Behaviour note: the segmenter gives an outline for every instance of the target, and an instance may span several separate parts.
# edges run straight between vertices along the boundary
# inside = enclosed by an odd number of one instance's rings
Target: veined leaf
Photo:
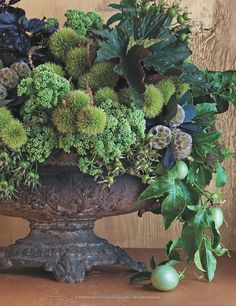
[[[211,103],[200,103],[202,104],[198,104],[194,107],[196,107],[197,115],[199,117],[205,115],[207,115],[217,113],[217,109],[215,105]]]
[[[220,244],[221,240],[221,236],[219,230],[216,228],[215,223],[213,220],[211,223],[212,240],[212,248],[214,249]]]
[[[119,21],[123,18],[123,14],[122,13],[118,13],[114,15],[113,15],[109,18],[107,22],[107,26],[108,26],[118,21]]]
[[[195,66],[193,64],[189,64],[185,63],[179,67],[182,73],[179,78],[180,81],[186,82],[190,84],[195,85],[206,87],[207,87],[208,84],[205,77],[204,73]]]
[[[203,244],[203,251],[202,264],[205,271],[205,276],[208,281],[212,281],[215,275],[216,268],[217,264],[217,262],[212,252],[208,247],[208,245],[206,239],[204,239]]]
[[[152,256],[150,262],[150,266],[154,271],[157,266],[158,266],[157,261],[155,257],[156,256]]]
[[[216,187],[222,187],[227,183],[228,177],[227,173],[223,166],[219,163],[217,163],[216,168]]]
[[[157,198],[161,196],[165,193],[168,193],[171,189],[171,185],[174,184],[174,181],[172,180],[167,176],[163,176],[158,178],[150,185],[150,186],[146,188],[144,192],[140,195],[139,200],[142,201],[154,198]]]
[[[213,131],[215,132],[204,133],[198,134],[200,135],[195,135],[194,138],[194,142],[200,144],[209,144],[213,143],[217,141],[221,135],[221,131]]]
[[[201,251],[197,250],[194,255],[194,262],[197,268],[201,271],[205,272],[204,268],[203,268],[201,260],[200,252]]]

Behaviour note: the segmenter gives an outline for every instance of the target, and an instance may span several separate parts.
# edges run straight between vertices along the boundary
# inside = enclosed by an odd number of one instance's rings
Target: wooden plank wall
[[[198,65],[212,69],[224,70],[227,69],[236,69],[236,37],[235,33],[236,23],[236,0],[182,0],[181,4],[187,6],[192,13],[192,17],[196,20],[195,27],[195,32],[192,45],[194,60]],[[108,218],[98,221],[96,225],[96,232],[100,235],[107,238],[112,242],[125,247],[162,247],[170,239],[177,236],[180,229],[179,223],[166,232],[163,229],[162,217],[150,214],[146,214],[143,218],[138,218],[136,214],[130,214],[130,215]],[[39,1],[33,0],[22,0],[21,6],[27,10],[29,16],[40,17],[45,16],[56,16],[62,21],[65,10],[69,8],[78,8],[86,11],[91,10],[99,11],[106,18],[111,14],[111,10],[107,8],[107,4],[118,1],[100,0],[91,0],[87,1],[81,0],[43,0]],[[230,182],[223,190],[223,194],[226,201],[224,208],[228,226],[224,226],[223,232],[226,245],[231,248],[236,249],[236,208],[234,196],[236,196],[235,178],[236,158],[226,161],[225,165],[229,172]],[[20,219],[4,217],[0,217],[0,245],[7,245],[13,242],[16,238],[24,236],[28,231],[28,223]],[[223,138],[231,149],[235,149],[236,113],[232,108],[228,114],[221,117],[218,121],[219,126],[223,132]]]

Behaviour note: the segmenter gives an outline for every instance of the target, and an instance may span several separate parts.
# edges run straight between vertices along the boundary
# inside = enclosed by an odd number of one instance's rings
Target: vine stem
[[[213,197],[212,199],[211,193],[207,191],[202,189],[200,186],[195,183],[193,183],[194,187],[203,195],[212,203],[214,202]]]

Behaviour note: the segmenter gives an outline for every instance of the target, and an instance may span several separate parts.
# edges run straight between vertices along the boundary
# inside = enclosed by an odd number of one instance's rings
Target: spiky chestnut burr
[[[163,95],[160,89],[155,87],[154,85],[147,85],[145,91],[144,95],[143,112],[145,113],[146,117],[153,118],[161,113],[164,104],[164,100]]]
[[[83,47],[79,48],[74,48],[69,51],[66,58],[66,69],[69,74],[74,80],[78,80],[81,75],[85,74],[87,70],[88,70],[90,65],[90,61],[88,52],[87,48]]]
[[[8,88],[14,88],[18,85],[19,81],[19,78],[15,70],[7,67],[0,69],[0,83],[3,85]]]
[[[179,129],[173,129],[172,131],[172,135],[171,146],[174,157],[178,160],[184,159],[190,155],[192,150],[192,139],[191,135],[187,134],[188,133],[183,132]]]
[[[3,143],[7,145],[8,147],[12,149],[16,149],[21,147],[26,143],[27,139],[26,131],[25,130],[21,122],[15,119],[12,119],[0,132],[0,137]]]
[[[81,134],[90,135],[94,135],[101,134],[103,131],[105,127],[106,123],[106,114],[103,110],[93,106],[88,106],[90,107],[85,107],[80,111],[78,112],[77,119],[77,129]]]
[[[8,109],[4,107],[0,107],[0,130],[1,130],[6,127],[9,122],[13,120],[14,120],[14,119],[11,113]]]
[[[119,101],[118,95],[117,94],[113,89],[108,87],[105,87],[98,90],[95,95],[95,100],[98,106],[99,105],[105,102],[109,99],[111,99],[114,103],[118,103]]]
[[[150,145],[155,148],[159,150],[163,149],[169,145],[171,141],[171,131],[168,127],[161,125],[159,125],[154,127],[148,132],[152,135],[150,139]]]
[[[170,127],[177,127],[183,123],[185,119],[185,112],[183,108],[179,105],[177,105],[177,112],[175,116],[171,119],[169,123]]]
[[[160,89],[163,95],[164,100],[164,104],[168,104],[168,103],[170,99],[174,94],[176,90],[176,87],[173,81],[169,79],[164,79],[159,82],[158,81],[157,88],[159,88]]]

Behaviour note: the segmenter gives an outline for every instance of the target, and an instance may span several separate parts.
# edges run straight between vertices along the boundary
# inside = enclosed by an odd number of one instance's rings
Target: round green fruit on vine
[[[166,265],[162,265],[155,268],[155,269],[152,273],[151,278],[152,286],[157,289],[161,291],[170,291],[176,288],[179,282],[179,275],[177,271],[171,266]]]
[[[222,226],[224,219],[224,217],[222,209],[218,207],[214,206],[213,205],[210,209],[212,219],[215,223],[216,228],[218,229]]]
[[[186,20],[185,20],[184,16],[180,15],[177,17],[177,20],[180,25],[184,25]]]
[[[182,34],[181,32],[180,39],[182,41],[187,41],[189,39],[189,35],[188,34],[183,32]]]
[[[175,7],[172,7],[168,9],[168,13],[169,17],[173,18],[177,15],[177,11]]]
[[[188,168],[187,164],[183,161],[178,161],[176,164],[177,169],[178,173],[178,175],[176,179],[181,180],[185,179],[188,173]]]

